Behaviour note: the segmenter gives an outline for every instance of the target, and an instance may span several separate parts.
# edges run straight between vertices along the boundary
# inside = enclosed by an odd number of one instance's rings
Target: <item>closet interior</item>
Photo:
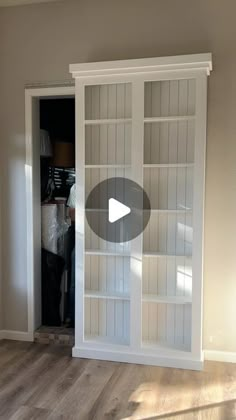
[[[42,280],[41,287],[41,299],[42,327],[34,334],[40,340],[40,331],[43,332],[43,337],[47,339],[54,337],[53,332],[62,332],[65,327],[70,327],[64,331],[73,334],[74,323],[70,316],[75,310],[71,307],[70,290],[73,273],[72,253],[75,245],[74,232],[74,225],[68,205],[68,199],[72,185],[75,183],[75,100],[73,96],[68,98],[46,99],[40,99],[40,168],[41,212],[41,276]]]

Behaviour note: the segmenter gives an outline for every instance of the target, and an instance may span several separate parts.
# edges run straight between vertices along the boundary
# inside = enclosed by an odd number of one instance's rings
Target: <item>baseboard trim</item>
[[[34,340],[34,335],[28,332],[25,332],[9,330],[1,330],[0,333],[0,339],[4,339],[22,341],[26,341],[33,342]]]
[[[236,363],[236,352],[229,352],[210,350],[205,350],[204,353],[205,360],[215,361],[222,362],[232,363]]]
[[[230,363],[236,363],[236,352],[229,352],[213,350],[204,350],[204,360],[223,362]],[[4,339],[21,341],[25,341],[34,342],[34,334],[27,332],[16,331],[10,330],[0,330],[0,340]],[[95,351],[95,352],[90,349],[83,350],[75,347],[73,349],[73,357],[89,357],[100,359],[104,359],[104,355],[103,352]],[[190,361],[189,368],[196,369],[198,370],[202,368],[202,362]],[[145,363],[145,359],[139,356],[134,359],[132,363]],[[117,357],[113,354],[107,355],[109,360],[117,361]],[[132,358],[130,361],[129,357],[124,357],[124,362],[132,362]],[[159,365],[165,365],[163,362]],[[151,364],[155,364],[150,360]],[[175,365],[179,365],[178,361]],[[177,367],[182,367],[181,365]]]

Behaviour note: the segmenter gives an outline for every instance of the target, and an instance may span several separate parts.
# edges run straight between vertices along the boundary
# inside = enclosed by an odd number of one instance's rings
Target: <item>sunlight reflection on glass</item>
[[[177,290],[183,294],[190,296],[192,293],[192,265],[186,264],[184,265],[177,265]]]
[[[179,238],[180,238],[184,239],[187,243],[191,243],[192,245],[193,237],[193,230],[192,226],[186,225],[188,224],[178,223],[178,232]]]

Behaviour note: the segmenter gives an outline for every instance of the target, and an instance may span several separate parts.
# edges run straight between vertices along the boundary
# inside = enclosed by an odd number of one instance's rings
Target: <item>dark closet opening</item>
[[[69,210],[67,203],[71,188],[75,181],[75,97],[71,98],[47,99],[40,99],[40,164],[41,198],[42,254],[42,324],[43,328],[50,327],[49,332],[52,336],[53,330],[57,333],[59,328],[61,334],[67,320],[67,316],[70,311],[69,293],[71,280],[71,253],[74,247],[74,228],[69,216]]]

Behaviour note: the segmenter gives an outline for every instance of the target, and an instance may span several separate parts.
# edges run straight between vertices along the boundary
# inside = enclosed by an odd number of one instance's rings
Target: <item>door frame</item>
[[[26,213],[27,227],[26,240],[27,262],[26,273],[27,281],[27,308],[28,322],[27,335],[29,341],[34,341],[34,332],[41,325],[41,219],[37,219],[39,211],[40,200],[39,159],[37,164],[36,158],[38,157],[40,143],[39,134],[39,120],[35,120],[39,117],[39,103],[40,99],[75,97],[75,85],[61,85],[59,86],[38,87],[32,88],[25,88],[25,146],[26,150],[25,159],[25,177],[26,199]],[[36,138],[34,132],[35,128],[38,130]],[[39,294],[40,299],[36,299]]]

